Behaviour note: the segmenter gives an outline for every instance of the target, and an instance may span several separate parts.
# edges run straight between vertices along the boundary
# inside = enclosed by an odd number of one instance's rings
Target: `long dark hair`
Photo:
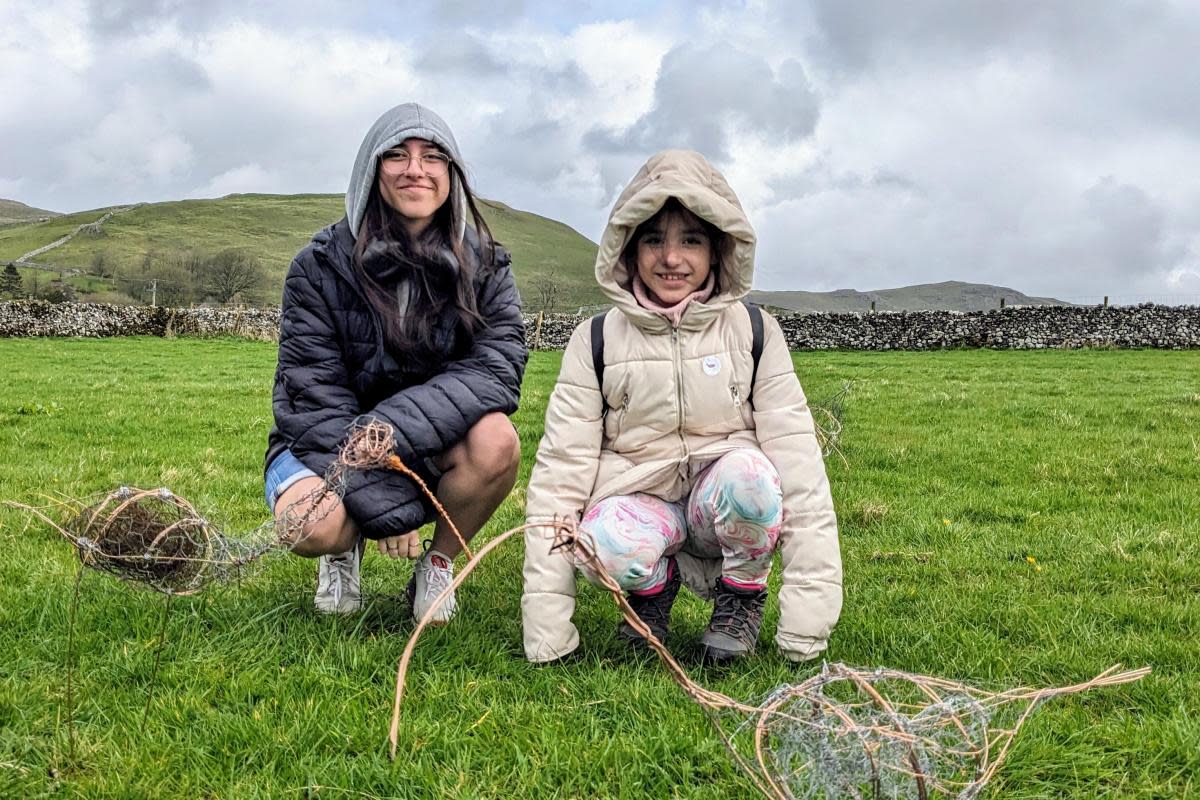
[[[480,213],[460,165],[450,161],[451,196],[438,209],[430,226],[414,239],[404,227],[401,216],[381,197],[378,174],[371,190],[353,253],[353,266],[368,299],[382,319],[385,343],[390,352],[421,361],[440,356],[436,326],[447,306],[452,306],[455,319],[455,351],[466,350],[484,324],[477,305],[474,280],[479,270],[490,270],[495,264],[495,241]],[[478,253],[454,235],[456,227],[452,197],[456,180],[463,190],[468,211],[478,239]],[[403,307],[398,293],[408,292]]]

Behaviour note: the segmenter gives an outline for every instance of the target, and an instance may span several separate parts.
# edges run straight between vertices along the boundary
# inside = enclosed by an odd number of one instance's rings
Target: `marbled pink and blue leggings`
[[[642,594],[656,592],[667,579],[668,557],[681,550],[701,558],[723,558],[722,579],[739,587],[764,588],[782,521],[782,494],[779,473],[764,454],[755,449],[745,448],[732,451],[717,459],[701,473],[687,499],[672,503],[645,493],[605,498],[587,511],[580,527],[592,536],[600,562],[624,590]]]

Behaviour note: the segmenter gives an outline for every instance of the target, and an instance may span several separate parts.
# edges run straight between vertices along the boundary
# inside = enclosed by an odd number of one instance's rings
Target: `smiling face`
[[[703,287],[717,261],[717,249],[704,223],[687,209],[677,204],[672,204],[639,227],[634,244],[637,272],[651,299],[663,306],[672,307]]]
[[[437,146],[424,139],[410,138],[380,155],[377,176],[379,191],[386,204],[398,213],[405,228],[410,236],[416,237],[425,231],[449,196],[451,179],[447,158]]]

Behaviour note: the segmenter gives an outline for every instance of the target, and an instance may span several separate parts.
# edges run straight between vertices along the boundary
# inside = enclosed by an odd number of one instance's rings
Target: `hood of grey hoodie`
[[[442,118],[432,111],[416,103],[405,103],[392,108],[379,117],[365,136],[357,154],[346,195],[346,212],[351,235],[356,238],[362,222],[369,197],[375,181],[378,158],[384,152],[410,138],[418,138],[430,141],[442,148],[461,169],[462,161],[458,146],[449,127]],[[450,198],[455,240],[462,242],[466,228],[466,194],[454,169],[449,172],[451,182]]]

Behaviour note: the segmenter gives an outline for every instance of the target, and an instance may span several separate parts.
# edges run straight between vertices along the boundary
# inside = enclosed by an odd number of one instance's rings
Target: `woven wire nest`
[[[145,489],[123,486],[92,502],[74,501],[65,521],[60,524],[38,509],[26,508],[38,514],[72,543],[82,565],[137,585],[167,594],[187,595],[195,593],[212,581],[236,577],[242,569],[274,544],[271,526],[262,526],[244,537],[232,538],[225,535],[187,501],[166,488]]]
[[[268,553],[291,550],[307,536],[311,526],[340,506],[352,472],[386,464],[394,441],[390,426],[355,426],[356,435],[330,467],[321,483],[266,522],[247,532],[224,533],[186,500],[167,488],[144,489],[124,486],[90,500],[69,499],[41,508],[9,501],[8,505],[28,511],[45,521],[73,545],[82,565],[140,586],[167,594],[190,595],[209,585],[244,578]]]
[[[1048,698],[1135,681],[1149,673],[1148,667],[1119,673],[1115,666],[1086,682],[1071,686],[1038,689],[1018,688],[994,693],[950,680],[885,668],[865,669],[827,662],[817,674],[802,683],[779,686],[754,710],[732,705],[705,705],[719,730],[721,718],[731,713],[740,721],[725,743],[764,796],[780,800],[852,798],[859,800],[923,800],[936,797],[970,800],[977,798],[998,770],[1021,726],[1040,703]]]

